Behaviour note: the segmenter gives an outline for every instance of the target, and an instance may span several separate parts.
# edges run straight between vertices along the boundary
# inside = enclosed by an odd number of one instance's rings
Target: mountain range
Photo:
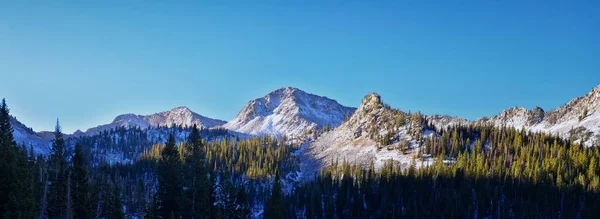
[[[70,134],[66,138],[94,135],[106,130],[122,127],[138,127],[142,129],[149,127],[171,127],[175,126],[188,127],[195,125],[208,129],[223,128],[232,132],[250,135],[273,135],[307,139],[311,140],[312,153],[322,159],[334,154],[338,157],[353,154],[357,157],[363,158],[376,156],[378,160],[383,160],[392,155],[376,152],[371,145],[381,147],[382,143],[390,143],[381,139],[390,135],[395,138],[391,143],[414,144],[415,140],[431,133],[426,130],[422,133],[411,133],[420,124],[416,121],[404,122],[411,114],[394,109],[383,103],[380,96],[374,93],[367,94],[358,108],[344,106],[329,98],[308,93],[296,88],[285,87],[276,90],[262,97],[249,101],[232,120],[228,122],[203,116],[192,111],[186,107],[177,107],[167,111],[149,115],[122,114],[116,117],[113,122]],[[589,146],[600,144],[600,86],[597,86],[584,96],[575,98],[558,108],[548,111],[538,107],[529,110],[521,107],[509,108],[494,116],[473,121],[446,115],[423,115],[427,123],[438,129],[459,125],[484,124],[500,127],[504,126],[536,132],[545,132],[565,138],[571,137],[576,141]],[[35,132],[14,118],[10,121],[13,126],[16,141],[33,147],[36,153],[46,154],[53,136],[51,132]],[[318,137],[309,135],[320,130],[327,131]],[[355,154],[365,154],[361,157]]]

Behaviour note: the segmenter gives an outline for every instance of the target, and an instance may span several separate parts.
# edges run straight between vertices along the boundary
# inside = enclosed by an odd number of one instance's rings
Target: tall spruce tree
[[[68,197],[68,175],[65,143],[58,119],[55,130],[55,139],[52,145],[51,154],[49,160],[50,163],[49,168],[50,185],[48,197],[47,210],[47,214],[49,218],[56,218],[60,219],[67,218],[68,214],[68,206],[67,201]]]
[[[4,99],[3,98],[0,108],[0,216],[4,218],[8,218],[12,215],[14,215],[13,208],[16,207],[16,203],[13,203],[14,197],[14,192],[16,184],[16,174],[14,170],[16,166],[14,151],[16,147],[16,143],[13,137],[13,129],[10,123],[10,119],[9,110]]]
[[[182,188],[181,181],[181,161],[174,137],[171,133],[164,148],[161,153],[161,157],[159,161],[158,170],[158,186],[157,197],[158,195],[157,203],[158,211],[157,211],[159,218],[168,218],[172,214],[179,218],[181,207],[180,203],[181,199]]]
[[[251,213],[251,209],[248,200],[245,187],[243,183],[241,185],[235,199],[237,208],[236,209],[236,218],[250,218]]]
[[[39,207],[40,195],[42,192],[41,187],[42,189],[42,169],[40,165],[43,159],[37,159],[32,147],[30,147],[29,155],[28,160],[28,165],[30,172],[30,177],[29,182],[30,190],[32,195],[31,199],[32,205],[32,218],[38,216],[39,212]]]
[[[264,212],[265,218],[282,219],[284,218],[284,212],[285,214],[284,205],[284,198],[281,186],[279,172],[277,172],[273,184],[271,193],[271,197],[267,200],[266,204],[264,207]]]
[[[188,138],[186,145],[186,149],[187,151],[185,160],[184,177],[185,185],[188,189],[185,193],[185,209],[188,209],[183,216],[189,218],[208,218],[211,206],[210,201],[211,188],[206,169],[204,146],[198,129],[196,125],[194,125]]]
[[[90,210],[92,207],[90,203],[90,195],[86,162],[85,161],[82,147],[80,144],[76,144],[75,148],[75,152],[73,158],[72,176],[71,178],[72,182],[71,187],[71,197],[73,209],[73,214],[74,218],[80,218],[82,219],[91,218]]]
[[[123,208],[121,195],[120,191],[122,191],[116,182],[112,189],[112,194],[110,200],[111,206],[112,206],[109,218],[114,219],[124,219],[125,217],[124,213],[123,212]]]
[[[29,218],[34,216],[34,201],[33,190],[31,190],[31,179],[26,150],[17,146],[13,136],[13,129],[10,123],[10,111],[6,103],[5,98],[0,105],[0,217],[5,218]]]

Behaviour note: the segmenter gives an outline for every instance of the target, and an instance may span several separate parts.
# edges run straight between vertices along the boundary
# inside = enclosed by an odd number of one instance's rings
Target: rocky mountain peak
[[[376,93],[368,93],[363,99],[360,105],[357,110],[358,114],[365,114],[370,113],[376,110],[383,108],[384,106],[380,96]]]
[[[327,126],[331,127],[338,126],[346,116],[352,113],[355,109],[341,105],[336,101],[325,97],[307,93],[297,88],[289,87],[283,87],[271,92],[263,97],[252,100],[242,109],[234,119],[222,127],[235,131],[250,134],[266,134],[299,136],[308,131],[321,128]]]
[[[176,107],[170,110],[170,112],[187,112],[185,113],[190,112],[190,113],[192,112],[188,107],[184,106],[178,106],[180,107]]]
[[[271,94],[283,93],[284,94],[291,94],[296,92],[305,93],[305,92],[299,89],[294,87],[289,87],[289,86],[287,87],[283,87],[276,90],[268,94],[268,95]]]
[[[353,137],[357,138],[361,136],[366,136],[373,139],[377,138],[381,134],[387,133],[397,129],[401,126],[399,121],[404,121],[408,114],[398,110],[393,109],[382,102],[381,96],[376,93],[368,93],[363,99],[360,106],[350,118],[345,123],[340,126],[340,129],[348,130],[353,133]]]

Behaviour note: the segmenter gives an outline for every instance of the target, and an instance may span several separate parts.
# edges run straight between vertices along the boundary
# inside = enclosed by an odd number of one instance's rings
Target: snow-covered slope
[[[419,140],[424,135],[432,134],[428,131],[423,132],[424,117],[419,114],[411,115],[391,108],[382,103],[380,96],[374,93],[366,95],[359,107],[349,119],[333,130],[323,134],[310,145],[310,150],[313,157],[321,162],[321,165],[327,165],[336,160],[340,162],[344,160],[353,163],[368,166],[370,162],[374,162],[376,169],[380,167],[387,161],[392,160],[397,161],[402,165],[406,167],[415,159]],[[405,150],[400,149],[403,146],[407,146]],[[422,163],[415,163],[419,165]]]
[[[150,115],[145,115],[125,114],[117,116],[112,123],[107,124],[88,129],[85,133],[86,135],[95,134],[110,129],[121,127],[139,127],[144,129],[150,126],[155,127],[159,126],[162,127],[171,127],[174,125],[179,126],[190,127],[195,124],[200,127],[209,128],[219,126],[225,124],[225,121],[218,120],[202,116],[192,111],[186,107],[178,107],[171,110]]]
[[[46,155],[49,154],[49,150],[51,142],[43,138],[31,129],[20,122],[15,118],[11,116],[10,123],[13,128],[13,136],[17,144],[26,146],[28,151],[31,147],[36,154],[42,154]]]
[[[224,128],[241,133],[256,134],[283,135],[293,137],[299,137],[311,130],[320,129],[326,126],[335,127],[342,123],[345,117],[350,115],[355,109],[350,107],[346,107],[329,98],[307,93],[296,88],[286,87],[274,91],[263,97],[250,101],[238,114],[235,118],[223,126]]]
[[[538,107],[530,110],[520,107],[510,108],[495,116],[478,120],[477,123],[485,123],[497,126],[512,126],[519,129],[524,128],[531,131],[538,132],[544,132],[560,136],[565,138],[572,137],[578,142],[582,142],[588,146],[596,145],[600,145],[600,84],[584,96],[573,99],[567,103],[553,110],[546,112],[542,109]]]

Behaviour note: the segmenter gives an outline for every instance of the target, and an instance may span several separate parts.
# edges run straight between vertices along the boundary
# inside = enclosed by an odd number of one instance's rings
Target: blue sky
[[[387,103],[401,110],[453,115],[474,119],[495,114],[508,107],[519,106],[530,108],[537,105],[549,110],[587,92],[600,83],[600,4],[593,2],[562,1],[539,4],[517,1],[311,1],[307,3],[278,1],[254,3],[192,1],[169,4],[164,1],[0,1],[0,97],[6,97],[13,115],[36,130],[52,130],[56,118],[60,117],[65,133],[110,122],[116,115],[124,113],[150,114],[184,105],[199,113],[211,117],[230,121],[248,101],[280,87],[291,86],[334,99],[345,105],[357,106],[364,95],[370,92],[378,92]]]

